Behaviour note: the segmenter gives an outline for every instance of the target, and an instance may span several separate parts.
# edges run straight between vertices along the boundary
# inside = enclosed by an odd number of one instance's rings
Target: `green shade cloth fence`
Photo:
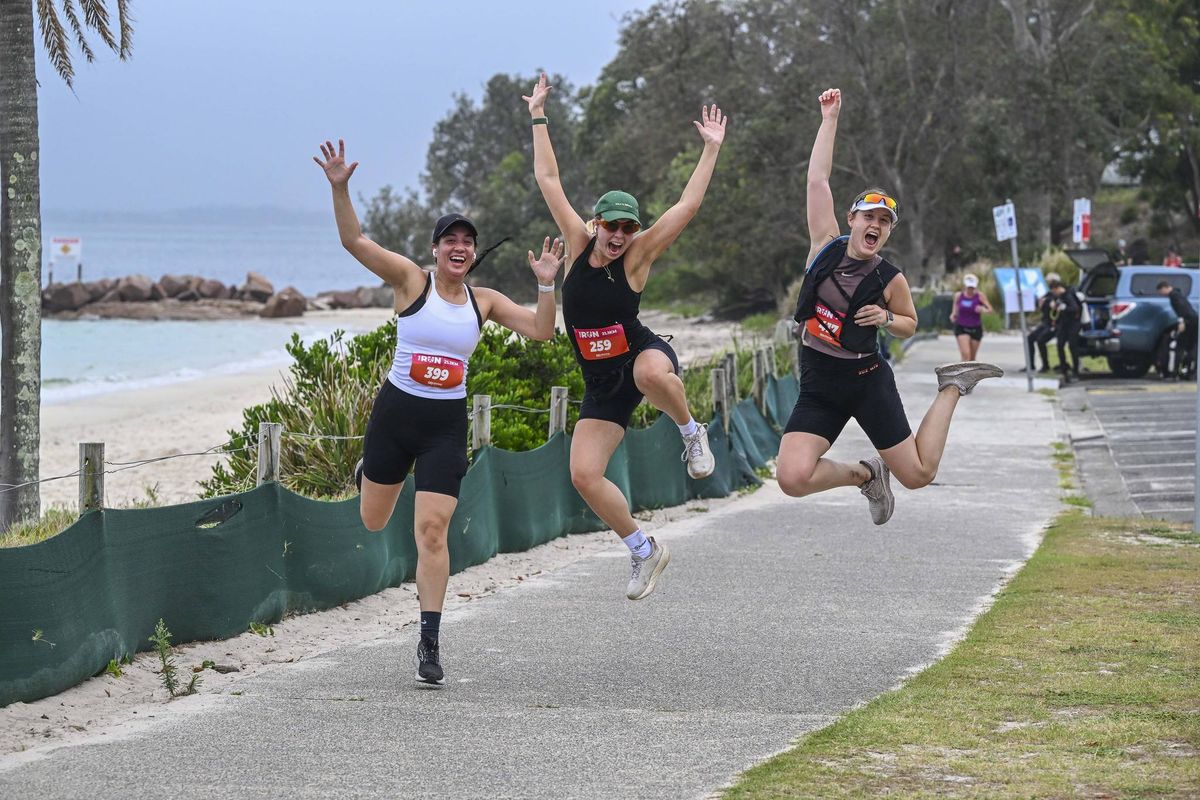
[[[24,547],[0,550],[0,706],[54,695],[105,669],[109,661],[150,647],[148,638],[162,617],[178,642],[229,638],[246,631],[251,622],[272,623],[289,613],[329,608],[413,579],[417,554],[412,531],[414,493],[411,479],[405,486],[389,525],[379,533],[366,532],[360,521],[357,498],[339,502],[312,501],[273,483],[236,495],[162,508],[93,511],[55,537]],[[522,551],[566,534],[605,529],[572,487],[569,474],[570,437],[560,432],[536,450],[516,453],[490,448],[479,451],[463,483],[460,501],[448,531],[452,573],[483,562],[500,552]],[[753,472],[777,452],[779,433],[799,389],[791,377],[768,383],[768,421],[750,401],[739,403],[731,415],[729,436],[718,421],[709,430],[717,465],[712,476],[696,482],[685,475],[677,429],[665,415],[646,430],[630,430],[606,473],[625,492],[635,510],[677,505],[691,498],[721,497],[758,480]]]

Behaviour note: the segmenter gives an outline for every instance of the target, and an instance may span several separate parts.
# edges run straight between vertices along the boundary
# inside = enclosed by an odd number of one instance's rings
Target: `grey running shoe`
[[[706,424],[700,424],[694,434],[683,437],[684,449],[681,460],[686,462],[689,476],[694,479],[701,479],[710,476],[715,468],[715,460],[709,444]]]
[[[422,635],[419,639],[417,651],[417,666],[416,681],[421,685],[440,686],[445,684],[444,672],[440,662],[439,647],[438,641],[429,637]]]
[[[667,565],[670,559],[670,552],[665,546],[657,544],[652,536],[648,538],[653,548],[651,554],[643,559],[636,556],[631,556],[631,575],[627,589],[627,597],[631,600],[641,600],[653,592],[657,578]]]
[[[939,392],[950,386],[956,387],[961,395],[969,394],[978,382],[987,378],[1001,377],[1004,373],[1002,369],[992,364],[974,361],[966,361],[939,366],[934,369],[938,379],[938,388]]]
[[[870,512],[875,525],[882,525],[888,522],[894,511],[894,495],[890,486],[890,470],[882,458],[878,455],[868,460],[859,461],[870,470],[872,476],[860,489],[861,493],[868,499]]]

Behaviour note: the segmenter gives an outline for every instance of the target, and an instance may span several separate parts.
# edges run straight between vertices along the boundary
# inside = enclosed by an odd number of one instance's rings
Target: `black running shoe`
[[[419,684],[439,686],[444,685],[444,672],[440,662],[439,651],[439,645],[437,641],[426,636],[420,636],[417,651],[417,667],[416,680]]]
[[[363,475],[363,459],[360,457],[354,468],[354,481],[359,492],[361,492],[362,479]]]

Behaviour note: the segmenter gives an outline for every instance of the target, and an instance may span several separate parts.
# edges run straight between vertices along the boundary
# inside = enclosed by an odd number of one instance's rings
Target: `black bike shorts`
[[[626,429],[633,412],[645,396],[636,386],[633,374],[635,357],[622,366],[602,373],[584,374],[585,388],[579,419],[597,419],[612,422]],[[658,335],[651,335],[643,346],[638,349],[638,354],[647,350],[658,350],[668,356],[677,375],[680,371],[679,359],[672,347]]]
[[[956,337],[960,335],[967,335],[972,339],[979,342],[983,337],[983,330],[982,326],[968,327],[956,324],[954,328],[954,334]]]
[[[363,473],[372,482],[389,485],[402,483],[416,462],[415,489],[458,497],[462,480],[468,468],[467,451],[468,422],[465,398],[447,399],[423,398],[406,393],[385,379],[373,405],[364,440]]]
[[[818,435],[833,444],[851,417],[858,422],[876,449],[882,451],[900,444],[912,434],[891,368],[878,354],[856,360],[840,359],[803,347],[801,361],[800,394],[784,432],[803,432]]]

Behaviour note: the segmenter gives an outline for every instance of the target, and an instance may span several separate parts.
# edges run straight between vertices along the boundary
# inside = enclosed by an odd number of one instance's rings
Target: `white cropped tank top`
[[[448,302],[439,295],[431,272],[424,294],[397,316],[397,341],[394,359],[387,378],[392,384],[409,394],[430,399],[454,399],[466,397],[467,363],[480,338],[482,317],[472,290],[464,285],[469,301],[460,305]]]

